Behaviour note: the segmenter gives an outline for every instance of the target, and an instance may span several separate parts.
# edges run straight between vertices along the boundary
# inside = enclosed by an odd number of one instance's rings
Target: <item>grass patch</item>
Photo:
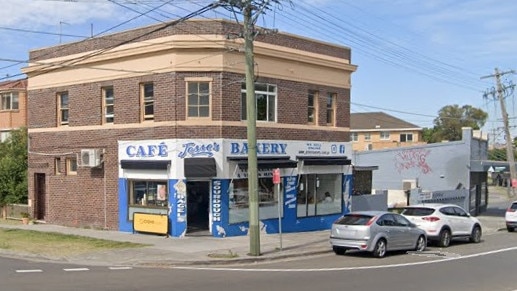
[[[48,256],[52,256],[63,257],[97,251],[115,249],[136,248],[146,246],[145,244],[139,244],[128,242],[122,242],[99,239],[75,235],[70,235],[51,232],[42,232],[30,230],[12,229],[0,228],[0,249],[4,249],[17,252],[27,253]]]
[[[229,259],[238,257],[238,254],[233,252],[231,251],[233,250],[229,250],[228,253],[212,253],[208,254],[208,257],[213,258],[220,258]]]

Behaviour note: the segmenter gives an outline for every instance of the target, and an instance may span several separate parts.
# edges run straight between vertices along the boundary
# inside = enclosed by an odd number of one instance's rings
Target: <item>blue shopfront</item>
[[[119,141],[119,230],[129,232],[134,231],[133,217],[135,213],[166,215],[168,219],[168,234],[177,237],[206,233],[216,237],[247,235],[249,214],[247,168],[248,145],[246,140],[208,139],[190,140],[160,140]],[[280,220],[282,232],[297,232],[328,229],[336,218],[348,211],[352,186],[351,147],[348,143],[264,140],[257,143],[258,190],[260,230],[264,233],[278,233]],[[275,168],[280,169],[281,180],[280,191],[274,191],[272,173]]]

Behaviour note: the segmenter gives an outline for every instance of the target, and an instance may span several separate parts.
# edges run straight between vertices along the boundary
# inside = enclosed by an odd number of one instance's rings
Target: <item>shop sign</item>
[[[130,145],[126,147],[126,154],[130,157],[167,157],[168,155],[168,148],[166,142],[161,142],[163,143],[152,145],[153,144],[147,145]]]
[[[287,143],[257,143],[257,154],[262,155],[286,155]],[[248,143],[244,142],[240,143],[234,141],[231,145],[231,154],[236,155],[238,154],[243,155],[247,155],[249,147]]]
[[[219,180],[214,180],[212,183],[212,221],[215,222],[220,222],[221,220],[221,198],[222,188],[221,181]]]
[[[168,216],[161,214],[141,213],[135,212],[133,215],[133,227],[134,231],[141,232],[161,234],[168,234]]]
[[[214,156],[214,152],[219,152],[221,146],[217,143],[197,144],[193,142],[188,142],[190,143],[185,143],[182,145],[184,149],[183,151],[178,154],[179,159],[180,158],[193,157],[204,156],[208,157],[212,157]]]

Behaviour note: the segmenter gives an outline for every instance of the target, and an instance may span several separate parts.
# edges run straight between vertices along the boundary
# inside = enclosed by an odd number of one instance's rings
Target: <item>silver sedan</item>
[[[403,250],[407,250],[422,251],[426,249],[427,243],[427,239],[425,231],[421,229],[400,214],[383,211],[361,211],[349,213],[337,219],[332,226],[330,238],[330,243],[335,253],[342,256],[348,250],[352,249],[370,252],[376,257],[384,257],[388,251]]]

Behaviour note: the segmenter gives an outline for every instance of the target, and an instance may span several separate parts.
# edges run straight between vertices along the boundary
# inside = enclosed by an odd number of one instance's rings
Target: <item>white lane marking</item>
[[[43,272],[43,270],[39,269],[30,269],[28,270],[16,270],[16,273],[34,273]]]
[[[255,269],[247,268],[225,268],[205,267],[183,266],[177,266],[173,267],[174,269],[193,270],[227,271],[259,272],[311,272],[334,271],[361,270],[389,268],[413,266],[439,263],[483,256],[504,252],[517,250],[517,246],[513,247],[496,250],[480,253],[456,257],[448,257],[441,259],[430,261],[407,263],[394,264],[388,265],[366,266],[344,267],[333,268],[303,269],[267,269],[259,268]]]
[[[71,268],[67,269],[63,269],[64,271],[69,272],[87,271],[89,271],[89,269],[87,268]]]
[[[109,267],[110,270],[128,270],[133,269],[132,267]]]

